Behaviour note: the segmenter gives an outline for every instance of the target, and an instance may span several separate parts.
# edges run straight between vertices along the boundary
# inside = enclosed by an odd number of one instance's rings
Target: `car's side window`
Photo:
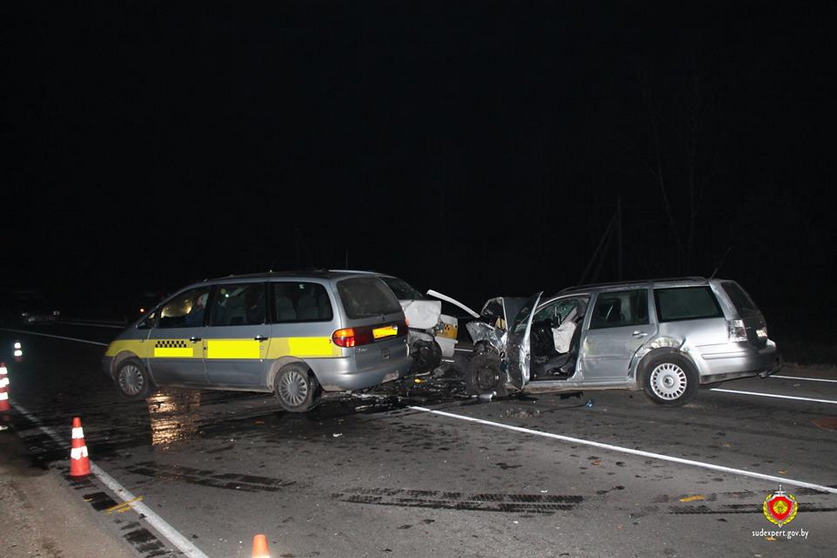
[[[193,327],[200,327],[204,325],[205,315],[205,308],[211,287],[207,286],[189,290],[176,296],[160,308],[157,327],[162,328]]]
[[[267,308],[264,283],[241,283],[239,284],[221,285],[216,290],[211,309],[209,325],[215,326],[256,325],[265,323],[267,315]]]
[[[548,321],[552,327],[556,327],[565,322],[569,318],[574,321],[583,316],[586,303],[585,299],[575,298],[561,299],[549,303],[539,309],[533,318],[533,322],[539,322]]]
[[[708,286],[700,286],[696,287],[683,287],[660,289],[654,291],[656,306],[660,322],[665,322],[696,319],[722,317],[723,313],[715,297]]]
[[[333,310],[327,293],[323,285],[317,283],[303,282],[272,282],[273,321],[277,323],[331,321],[333,317]]]
[[[649,324],[648,309],[648,289],[637,289],[633,290],[601,293],[597,297],[590,324],[590,329],[597,329],[636,325]]]

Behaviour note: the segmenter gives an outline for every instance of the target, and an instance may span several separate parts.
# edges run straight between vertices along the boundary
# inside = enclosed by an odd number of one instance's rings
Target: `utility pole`
[[[622,223],[621,196],[617,198],[617,248],[618,280],[623,281],[623,246]]]

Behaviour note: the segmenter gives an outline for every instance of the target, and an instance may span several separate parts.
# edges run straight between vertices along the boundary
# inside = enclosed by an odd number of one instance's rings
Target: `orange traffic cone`
[[[88,452],[85,441],[80,419],[79,417],[74,417],[72,425],[72,443],[70,469],[70,477],[82,477],[91,474],[90,463],[88,457]]]
[[[7,370],[5,363],[0,363],[0,412],[5,412],[11,409],[9,401],[9,389],[8,391],[9,382]]]
[[[266,537],[264,534],[258,534],[254,536],[253,543],[252,558],[270,558],[268,548]]]

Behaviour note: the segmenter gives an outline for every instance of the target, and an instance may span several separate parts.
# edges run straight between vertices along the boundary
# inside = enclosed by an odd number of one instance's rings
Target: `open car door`
[[[504,359],[510,383],[521,390],[529,381],[530,377],[531,342],[530,342],[532,322],[535,312],[543,292],[541,291],[528,299],[513,319],[507,334],[506,349]]]

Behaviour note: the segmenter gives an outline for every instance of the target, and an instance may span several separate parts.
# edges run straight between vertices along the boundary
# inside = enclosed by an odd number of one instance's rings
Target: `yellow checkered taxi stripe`
[[[445,323],[442,330],[437,333],[437,337],[440,337],[453,339],[457,339],[458,335],[458,326],[450,324]]]
[[[185,358],[230,359],[275,359],[285,356],[293,356],[303,358],[326,358],[343,356],[343,349],[335,345],[329,337],[283,337],[260,341],[252,339],[205,339],[203,343],[193,343],[185,339],[166,339],[154,340],[126,339],[113,341],[108,347],[105,354],[112,357],[118,354],[128,352],[140,358]]]
[[[186,340],[180,339],[166,339],[155,341],[153,353],[154,357],[174,357],[191,358],[197,356],[201,356],[199,352],[195,355],[195,346],[189,346]]]

